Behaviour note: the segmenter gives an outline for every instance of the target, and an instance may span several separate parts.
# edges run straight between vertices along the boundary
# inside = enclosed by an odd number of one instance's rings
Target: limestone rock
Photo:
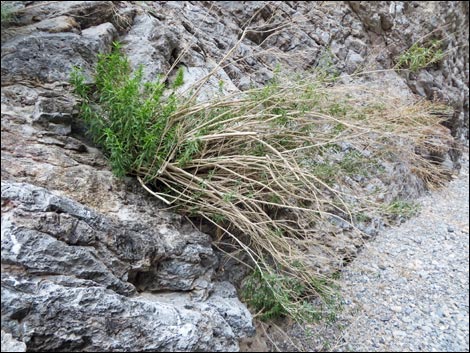
[[[185,298],[176,304],[172,304],[157,294],[150,298],[121,296],[90,281],[80,279],[70,276],[58,276],[32,277],[21,275],[17,276],[11,274],[2,276],[2,324],[5,328],[24,341],[30,351],[56,350],[63,351],[238,351],[237,337],[227,321],[213,308],[207,305],[192,304],[190,299]],[[227,304],[238,305],[237,301],[233,300]]]
[[[11,334],[7,333],[2,330],[1,333],[1,348],[2,352],[25,352],[26,350],[26,345],[22,342],[20,342],[14,339]]]
[[[134,221],[124,222],[104,216],[70,199],[55,195],[45,189],[24,183],[2,182],[2,327],[26,343],[29,350],[63,350],[108,351],[112,350],[223,351],[237,349],[237,339],[252,333],[251,317],[246,308],[239,302],[231,285],[227,283],[218,284],[217,290],[212,291],[212,274],[217,261],[207,236],[194,230],[185,233],[165,224],[157,225]],[[180,296],[178,302],[171,306],[157,294],[166,291],[191,291],[192,295]],[[155,293],[150,301],[136,293]]]

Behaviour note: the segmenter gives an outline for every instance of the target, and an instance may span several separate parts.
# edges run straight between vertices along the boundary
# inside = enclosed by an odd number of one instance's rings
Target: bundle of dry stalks
[[[287,276],[295,279],[302,289],[294,291],[290,288],[273,288],[273,294],[282,290],[281,298],[288,293],[289,301],[282,301],[284,311],[294,318],[302,318],[306,314],[298,308],[313,293],[329,291],[319,280],[321,262],[311,261],[303,245],[324,247],[315,235],[319,226],[335,217],[354,226],[355,207],[379,207],[365,198],[353,207],[344,201],[347,196],[335,186],[342,183],[351,171],[340,167],[326,179],[316,174],[316,170],[341,143],[349,143],[361,157],[357,167],[366,169],[378,161],[396,162],[405,159],[416,174],[430,185],[436,185],[444,180],[446,170],[414,152],[418,145],[444,143],[445,139],[428,140],[428,130],[437,130],[441,119],[435,113],[446,109],[442,106],[423,101],[405,104],[393,97],[370,91],[365,87],[341,85],[324,85],[310,78],[297,81],[279,78],[269,86],[244,92],[243,97],[226,96],[216,101],[183,105],[168,119],[167,132],[177,125],[177,141],[157,171],[151,168],[141,168],[135,172],[146,189],[169,205],[177,205],[179,211],[189,215],[202,217],[228,235],[250,255],[252,267],[263,276]],[[195,146],[188,158],[182,161],[180,147],[189,144]],[[164,186],[165,193],[152,191],[147,186],[148,182]]]

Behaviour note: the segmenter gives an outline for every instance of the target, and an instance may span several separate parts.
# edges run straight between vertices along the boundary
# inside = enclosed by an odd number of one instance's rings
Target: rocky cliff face
[[[413,92],[429,99],[437,98],[448,101],[456,110],[447,123],[454,135],[465,140],[468,136],[468,6],[466,2],[338,2],[145,2],[139,5],[126,2],[90,1],[65,2],[14,2],[16,20],[2,30],[2,111],[2,348],[4,331],[25,344],[28,350],[93,351],[105,350],[220,351],[238,351],[238,339],[253,333],[251,317],[245,306],[239,302],[232,284],[213,280],[219,262],[211,246],[210,237],[196,230],[179,216],[163,211],[158,201],[147,196],[132,179],[114,179],[103,155],[84,137],[84,129],[75,112],[76,103],[68,84],[72,66],[82,66],[89,77],[98,53],[110,51],[112,41],[119,40],[134,65],[143,64],[146,78],[170,71],[169,81],[178,66],[184,67],[187,86],[209,73],[245,32],[245,37],[219,72],[207,84],[203,95],[209,96],[223,87],[223,92],[240,90],[267,82],[277,65],[303,70],[322,65],[346,79],[367,80],[367,76],[354,75],[366,68],[376,71],[390,68],[404,50],[430,32],[443,41],[448,54],[439,64],[416,73],[387,71],[382,77],[396,89]]]

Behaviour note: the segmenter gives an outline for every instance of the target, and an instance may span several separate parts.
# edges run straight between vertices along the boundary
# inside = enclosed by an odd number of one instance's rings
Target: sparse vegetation
[[[127,58],[121,53],[119,44],[115,43],[112,53],[100,55],[92,85],[87,85],[83,73],[77,68],[72,75],[72,83],[81,99],[81,115],[88,124],[90,133],[106,154],[116,176],[135,175],[146,190],[166,204],[187,215],[200,217],[231,239],[233,243],[247,254],[253,273],[244,283],[245,298],[265,318],[287,315],[299,321],[311,320],[319,314],[311,302],[312,297],[320,295],[326,304],[336,293],[329,274],[323,272],[322,258],[309,254],[310,247],[325,247],[316,235],[331,236],[323,230],[333,217],[353,226],[355,210],[362,211],[361,218],[365,220],[364,206],[379,207],[365,197],[357,197],[351,191],[354,176],[378,176],[380,161],[396,162],[405,157],[428,183],[438,182],[443,174],[438,165],[429,163],[414,153],[413,145],[421,138],[420,132],[440,122],[434,113],[440,106],[427,102],[402,105],[392,97],[373,92],[364,87],[326,84],[320,75],[296,77],[279,73],[268,86],[236,95],[218,96],[213,101],[197,102],[194,93],[190,98],[176,93],[184,81],[183,70],[179,70],[173,83],[145,82],[141,68],[132,73]],[[404,212],[406,207],[390,206],[389,212]]]
[[[445,55],[442,49],[442,41],[438,40],[432,40],[425,44],[421,44],[417,43],[413,44],[408,50],[399,57],[396,66],[397,69],[403,68],[411,70],[412,72],[416,72],[421,69],[429,66],[442,60]]]
[[[391,216],[396,216],[406,218],[410,218],[417,215],[420,208],[418,203],[402,200],[395,200],[395,201],[383,206],[384,214]]]
[[[329,280],[312,277],[311,284],[323,298],[323,305],[319,307],[314,305],[307,300],[301,303],[298,302],[298,298],[308,296],[305,292],[307,289],[302,281],[288,274],[271,273],[273,271],[261,271],[257,269],[245,279],[243,285],[242,298],[253,308],[258,312],[262,320],[266,320],[275,319],[286,315],[295,317],[300,319],[304,322],[312,322],[317,321],[323,318],[333,321],[340,306],[340,302],[338,296],[338,289],[333,278],[335,275]]]
[[[1,1],[1,23],[2,27],[7,25],[11,23],[14,19],[14,10],[10,2],[8,1]]]

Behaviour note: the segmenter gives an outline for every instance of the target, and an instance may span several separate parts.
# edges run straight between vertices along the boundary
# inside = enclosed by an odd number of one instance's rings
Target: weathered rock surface
[[[230,1],[198,3],[190,2],[155,2],[151,4],[152,14],[159,19],[152,19],[162,28],[155,43],[165,43],[165,49],[152,57],[161,68],[166,68],[181,54],[181,63],[189,68],[212,65],[211,60],[219,61],[235,45],[246,28],[246,40],[241,42],[231,57],[224,62],[223,69],[237,87],[243,89],[266,82],[271,78],[276,65],[297,70],[303,70],[319,67],[329,70],[351,74],[364,71],[389,70],[397,63],[398,57],[419,40],[441,39],[443,43],[443,50],[446,54],[442,62],[421,70],[417,74],[405,71],[395,78],[396,82],[404,81],[417,94],[430,99],[437,98],[451,104],[455,110],[448,123],[454,135],[464,140],[468,138],[469,57],[468,52],[468,3],[380,1],[376,2],[358,1],[313,3],[309,2],[237,2]]]
[[[404,71],[401,74],[414,93],[432,100],[439,99],[453,106],[455,110],[453,115],[446,124],[452,131],[454,135],[464,140],[468,139],[469,102],[469,53],[468,49],[469,27],[469,7],[468,2],[404,2],[396,1],[392,2],[382,1],[375,2],[357,1],[348,1],[355,15],[359,17],[366,28],[369,39],[369,43],[377,48],[382,46],[383,52],[380,56],[381,63],[390,66],[397,61],[398,57],[414,44],[436,39],[443,42],[444,59],[440,62],[416,73]]]
[[[111,219],[67,198],[55,195],[45,189],[24,183],[2,182],[2,326],[26,343],[28,350],[63,350],[108,351],[112,350],[221,351],[237,349],[237,338],[252,333],[251,316],[238,300],[230,283],[218,283],[214,292],[211,278],[217,259],[212,250],[208,236],[191,229],[175,229],[170,225]],[[168,291],[191,291],[191,295],[181,296],[173,303],[161,298],[158,293]],[[156,292],[150,299],[143,296],[144,292]]]
[[[210,237],[196,231],[178,231],[167,225],[155,223],[146,224],[140,220],[124,222],[107,218],[69,199],[51,194],[48,190],[24,183],[12,183],[2,182],[2,259],[4,264],[18,265],[35,274],[42,275],[71,275],[75,277],[92,280],[123,295],[129,295],[136,291],[133,284],[141,290],[150,289],[155,291],[170,290],[192,290],[198,284],[208,287],[208,283],[204,284],[203,278],[210,282],[212,268],[218,262],[210,246]]]
[[[133,65],[143,64],[145,77],[150,80],[168,72],[170,82],[178,67],[184,67],[187,87],[214,69],[245,32],[245,37],[200,94],[207,97],[263,84],[270,80],[277,65],[302,70],[319,67],[346,80],[368,80],[368,76],[355,77],[359,71],[391,69],[400,54],[420,38],[430,33],[443,40],[447,54],[442,62],[413,74],[388,71],[377,75],[405,98],[413,92],[429,99],[436,97],[450,102],[456,110],[447,123],[456,137],[468,139],[468,5],[464,2],[340,2],[151,2],[71,1],[67,2],[12,2],[20,12],[10,27],[2,29],[1,91],[2,161],[2,345],[19,340],[18,348],[33,351],[47,350],[120,351],[152,350],[173,351],[233,351],[238,349],[238,339],[253,332],[250,314],[236,297],[235,289],[228,283],[213,281],[218,262],[207,236],[195,230],[179,216],[163,211],[158,201],[144,194],[135,180],[114,178],[104,157],[87,138],[75,110],[76,102],[67,83],[73,66],[81,66],[89,78],[98,53],[110,51],[112,41],[119,40]],[[410,195],[421,191],[422,185],[403,180],[400,189]],[[350,239],[344,239],[345,247],[353,247]]]
[[[121,296],[98,285],[94,282],[67,276],[28,277],[23,275],[15,276],[11,273],[7,275],[2,275],[2,288],[3,304],[5,308],[2,318],[5,328],[26,343],[29,351],[197,351],[236,351],[238,347],[238,333],[246,334],[246,323],[236,334],[231,327],[232,322],[219,314],[219,307],[204,303],[193,303],[189,297],[174,304],[168,302],[157,294],[152,298],[135,297],[131,298]],[[241,305],[235,297],[227,303],[237,307]],[[250,318],[249,312],[240,312],[244,317],[237,320],[246,320]]]
[[[2,351],[7,352],[25,352],[26,350],[26,345],[22,342],[20,342],[14,339],[11,334],[7,333],[5,333],[2,329],[1,334],[1,347]]]

